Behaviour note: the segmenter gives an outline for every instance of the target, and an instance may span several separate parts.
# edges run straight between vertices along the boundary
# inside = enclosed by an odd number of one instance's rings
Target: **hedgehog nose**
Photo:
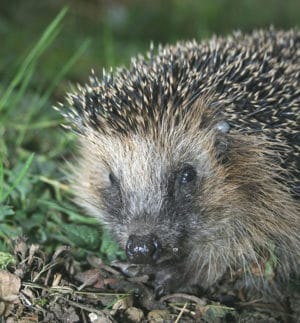
[[[128,260],[132,263],[139,264],[149,264],[153,263],[157,261],[160,255],[162,249],[161,244],[156,236],[152,235],[146,235],[142,236],[134,235],[130,235],[127,242],[126,247],[126,252]]]

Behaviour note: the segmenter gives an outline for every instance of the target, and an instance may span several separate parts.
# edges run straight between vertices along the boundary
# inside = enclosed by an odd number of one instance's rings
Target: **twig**
[[[175,293],[173,294],[167,295],[161,298],[160,301],[162,302],[175,298],[180,298],[191,301],[199,305],[203,306],[207,305],[206,301],[197,297],[196,296],[183,293]]]
[[[186,302],[183,307],[182,307],[180,312],[177,317],[175,322],[173,323],[178,323],[184,312],[185,311],[188,304],[188,302]]]

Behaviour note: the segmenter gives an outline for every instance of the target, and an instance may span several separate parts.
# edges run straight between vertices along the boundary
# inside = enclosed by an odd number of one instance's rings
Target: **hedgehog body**
[[[150,272],[154,272],[156,285],[164,292],[176,289],[183,284],[199,284],[205,287],[212,285],[226,273],[238,270],[250,271],[255,265],[265,283],[264,266],[268,260],[275,255],[278,272],[284,279],[297,270],[300,254],[300,210],[299,206],[300,154],[300,32],[294,31],[270,31],[256,31],[249,35],[237,33],[225,38],[215,38],[199,43],[192,41],[159,48],[156,54],[152,48],[146,58],[140,56],[133,59],[129,69],[121,68],[114,73],[104,74],[101,81],[93,74],[88,85],[79,88],[78,93],[70,94],[66,117],[71,121],[73,129],[79,134],[80,156],[74,171],[74,186],[79,204],[108,227],[127,254],[129,261],[141,264]]]

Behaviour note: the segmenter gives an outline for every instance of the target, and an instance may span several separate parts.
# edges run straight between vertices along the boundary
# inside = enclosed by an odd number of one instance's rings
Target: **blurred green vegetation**
[[[278,28],[288,28],[300,25],[300,0],[208,0],[204,1],[190,0],[121,0],[117,1],[91,0],[75,0],[71,1],[53,0],[44,1],[28,0],[1,0],[0,7],[0,163],[0,250],[9,250],[10,238],[19,235],[26,235],[32,241],[42,243],[52,248],[59,243],[67,243],[82,250],[99,251],[106,257],[110,258],[120,254],[114,244],[110,243],[110,239],[100,226],[95,226],[95,220],[80,214],[80,210],[72,203],[64,173],[65,160],[72,161],[76,152],[73,135],[60,129],[61,116],[50,107],[58,101],[62,100],[65,92],[70,89],[70,83],[86,81],[92,67],[99,73],[103,67],[107,67],[128,64],[131,56],[147,50],[151,41],[155,44],[194,38],[199,39],[206,38],[214,33],[222,35],[237,29],[247,31],[272,25]],[[69,6],[68,12],[62,9],[65,5]]]
[[[153,40],[155,44],[173,42],[184,39],[209,37],[212,33],[225,34],[237,29],[249,31],[255,28],[268,27],[272,25],[279,28],[287,28],[300,25],[300,0],[294,0],[148,0],[114,0],[110,1],[98,0],[47,0],[39,1],[35,0],[17,1],[0,0],[0,26],[1,48],[0,70],[1,76],[10,76],[13,66],[22,58],[22,54],[32,46],[44,28],[64,5],[70,6],[69,14],[65,17],[60,35],[45,54],[43,58],[43,63],[38,66],[37,74],[35,79],[37,83],[50,81],[72,53],[88,38],[92,41],[90,46],[69,72],[65,80],[76,81],[86,81],[88,73],[92,67],[101,70],[103,66],[107,67],[122,64],[127,64],[131,56],[140,51],[145,51]],[[56,90],[57,96],[61,96],[69,84],[59,84]]]

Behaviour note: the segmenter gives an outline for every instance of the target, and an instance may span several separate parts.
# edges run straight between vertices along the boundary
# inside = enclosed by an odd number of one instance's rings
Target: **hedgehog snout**
[[[126,252],[127,258],[131,263],[140,264],[152,264],[158,261],[162,252],[162,246],[158,238],[155,235],[152,234],[148,235],[130,235],[127,241],[126,246]]]

